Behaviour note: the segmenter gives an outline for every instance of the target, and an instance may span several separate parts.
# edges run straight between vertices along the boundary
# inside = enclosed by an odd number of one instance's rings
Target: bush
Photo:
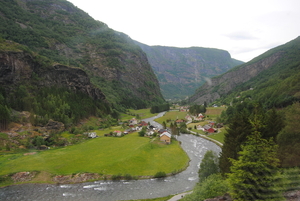
[[[197,184],[193,191],[193,193],[184,197],[182,200],[183,201],[202,201],[209,198],[212,198],[226,194],[229,189],[226,180],[220,175],[222,174],[213,174],[208,177],[203,181]]]
[[[117,174],[119,175],[112,175],[111,179],[114,180],[121,180],[122,177],[121,174]]]
[[[124,177],[125,180],[133,180],[134,178],[129,174],[125,174]]]
[[[157,172],[154,176],[154,178],[162,178],[167,176],[165,172]]]

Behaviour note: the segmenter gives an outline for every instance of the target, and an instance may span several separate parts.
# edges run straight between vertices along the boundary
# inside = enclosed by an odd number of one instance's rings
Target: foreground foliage
[[[184,201],[202,201],[208,198],[213,198],[218,196],[223,195],[228,192],[228,185],[226,181],[224,179],[221,174],[212,174],[203,181],[197,184],[193,191],[193,193],[189,195],[187,195],[181,200]]]

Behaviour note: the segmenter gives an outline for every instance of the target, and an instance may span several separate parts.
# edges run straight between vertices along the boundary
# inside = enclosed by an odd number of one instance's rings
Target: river
[[[76,184],[61,185],[39,184],[25,184],[0,188],[0,200],[5,201],[20,201],[18,200],[27,201],[59,201],[70,200],[74,201],[85,200],[110,201],[123,200],[144,199],[168,196],[169,195],[185,192],[193,189],[198,180],[198,171],[200,163],[204,155],[207,150],[212,150],[217,153],[221,152],[221,148],[215,144],[202,138],[187,134],[183,134],[178,137],[178,140],[182,142],[181,146],[186,152],[190,158],[190,163],[188,168],[184,171],[176,175],[160,179],[133,180],[129,181],[99,181]],[[145,121],[149,121],[157,126],[161,126],[152,120],[164,114],[161,112],[158,116],[147,119]]]

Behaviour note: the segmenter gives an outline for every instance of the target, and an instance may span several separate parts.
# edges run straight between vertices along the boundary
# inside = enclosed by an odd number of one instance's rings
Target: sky
[[[162,46],[183,47],[190,47],[194,46],[201,47],[214,48],[226,50],[230,53],[232,58],[247,62],[274,47],[281,45],[294,39],[300,35],[300,0],[68,0],[76,6],[83,10],[96,20],[103,22],[116,31],[122,32],[128,35],[132,39],[150,46],[158,45]]]

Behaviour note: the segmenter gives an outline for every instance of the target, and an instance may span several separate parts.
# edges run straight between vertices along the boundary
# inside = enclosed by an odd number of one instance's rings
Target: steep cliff
[[[289,99],[288,102],[297,99],[296,94],[299,91],[297,82],[294,77],[300,72],[295,70],[300,68],[299,48],[300,46],[300,36],[294,40],[283,45],[270,50],[249,62],[230,70],[222,75],[212,78],[198,89],[195,94],[187,100],[191,103],[203,104],[205,102],[210,103],[222,97],[226,97],[234,92],[236,93],[230,97],[238,96],[240,92],[251,89],[254,92],[247,92],[247,96],[265,102],[269,102],[269,107],[283,105],[283,99]],[[285,94],[282,100],[274,101],[283,94]],[[265,101],[272,96],[273,100]],[[278,95],[275,90],[281,91]],[[277,86],[280,82],[281,86]],[[277,85],[276,89],[273,87]]]
[[[157,46],[149,46],[136,42],[143,50],[147,55],[150,63],[154,71],[158,78],[162,92],[165,98],[168,99],[180,98],[181,99],[193,94],[198,87],[205,82],[206,79],[224,73],[233,67],[243,63],[239,61],[232,59],[230,55],[227,51],[217,49],[196,47],[184,48]]]
[[[30,86],[34,85],[35,89],[38,89],[44,87],[61,87],[69,89],[75,92],[80,91],[86,94],[96,100],[105,100],[105,96],[100,89],[95,87],[90,81],[89,77],[82,69],[78,68],[73,68],[66,66],[58,64],[53,64],[49,63],[45,65],[42,62],[42,60],[28,52],[25,52],[20,49],[16,49],[12,51],[6,51],[0,48],[0,84],[3,89],[9,94],[15,90],[18,86],[23,85]],[[1,41],[1,45],[8,44],[5,46],[13,46],[17,47],[17,45],[9,41]]]
[[[127,35],[115,31],[111,29],[105,24],[95,20],[86,13],[67,1],[61,0],[13,0],[0,2],[0,36],[5,39],[10,40],[25,45],[31,50],[56,62],[66,66],[78,67],[85,71],[91,80],[105,95],[108,101],[116,107],[133,107],[138,108],[150,106],[150,105],[165,102],[161,94],[158,81],[149,63],[145,54]]]

